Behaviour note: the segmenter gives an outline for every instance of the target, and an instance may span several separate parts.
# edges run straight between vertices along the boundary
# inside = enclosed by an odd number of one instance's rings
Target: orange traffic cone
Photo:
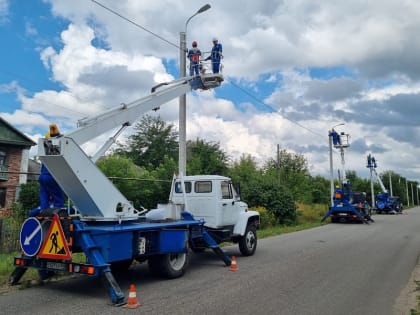
[[[131,284],[130,286],[128,299],[126,304],[122,307],[133,309],[138,307],[142,305],[137,299],[136,294],[136,289],[134,284]]]
[[[232,256],[231,263],[229,270],[230,271],[237,271],[238,269],[237,263],[236,261],[236,257],[234,256]]]

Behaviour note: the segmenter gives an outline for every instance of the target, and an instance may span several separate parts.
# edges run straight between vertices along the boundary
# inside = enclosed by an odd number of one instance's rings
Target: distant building
[[[0,215],[12,207],[13,203],[17,200],[20,185],[28,182],[28,172],[37,172],[37,166],[33,164],[35,161],[30,162],[34,171],[29,171],[29,151],[32,145],[33,146],[37,144],[31,139],[15,128],[2,118],[0,116]],[[29,179],[36,179],[38,178],[33,176]]]

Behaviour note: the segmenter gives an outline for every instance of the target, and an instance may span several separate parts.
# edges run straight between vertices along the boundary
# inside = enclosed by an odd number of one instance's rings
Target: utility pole
[[[411,183],[411,191],[412,201],[413,207],[415,205],[414,200],[413,185],[413,183]]]
[[[280,187],[281,182],[281,178],[280,161],[280,147],[278,143],[277,146],[277,169],[278,183]]]
[[[407,201],[407,205],[409,208],[410,204],[409,196],[408,187],[408,182],[406,178],[406,189]]]
[[[387,173],[389,174],[389,181],[390,191],[390,195],[393,196],[392,180],[391,172]]]
[[[186,176],[186,94],[179,97],[179,176]],[[180,33],[180,65],[179,74],[180,78],[186,77],[186,60],[187,46],[186,42],[187,38],[187,30],[188,24],[192,18],[201,13],[207,10],[211,7],[208,3],[200,8],[197,12],[188,18],[185,24],[185,30]]]

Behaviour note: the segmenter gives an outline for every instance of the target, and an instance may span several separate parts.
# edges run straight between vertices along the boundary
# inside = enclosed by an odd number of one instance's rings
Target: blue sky
[[[201,138],[218,143],[234,161],[244,154],[249,154],[260,164],[275,156],[277,144],[282,148],[302,154],[308,159],[311,173],[328,176],[328,131],[334,124],[345,123],[339,130],[351,134],[351,146],[346,152],[346,169],[356,170],[359,176],[368,177],[364,162],[367,154],[372,153],[378,161],[378,172],[392,170],[412,180],[420,180],[420,130],[419,126],[420,64],[416,53],[420,45],[420,7],[415,0],[400,2],[395,0],[338,2],[332,0],[315,3],[309,0],[293,1],[216,1],[209,2],[211,9],[193,18],[188,25],[187,42],[198,41],[200,50],[207,53],[211,48],[211,40],[215,35],[223,45],[223,73],[226,79],[222,86],[212,91],[194,92],[187,95],[187,139]],[[44,134],[50,123],[58,123],[63,133],[74,130],[79,119],[145,96],[153,85],[179,77],[179,32],[184,30],[186,20],[207,2],[162,0],[137,2],[104,0],[98,2],[161,37],[157,37],[108,11],[93,1],[79,0],[46,0],[22,1],[0,0],[0,34],[3,41],[0,74],[0,116],[35,140]],[[174,100],[161,107],[158,113],[167,122],[178,126],[178,102]],[[107,135],[86,144],[85,150],[89,153],[96,150]],[[339,166],[339,155],[335,154],[335,163]],[[36,147],[30,153],[36,155]]]

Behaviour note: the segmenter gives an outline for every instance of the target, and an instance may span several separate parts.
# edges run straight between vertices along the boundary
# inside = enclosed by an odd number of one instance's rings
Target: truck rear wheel
[[[254,254],[257,246],[257,239],[256,228],[254,224],[249,224],[246,229],[245,232],[244,236],[240,238],[239,243],[239,247],[240,251],[243,256],[250,256]]]
[[[148,263],[149,269],[153,274],[164,278],[171,279],[177,278],[182,276],[185,272],[188,265],[189,259],[188,253],[179,253],[177,254],[170,254],[156,255],[148,259]]]

